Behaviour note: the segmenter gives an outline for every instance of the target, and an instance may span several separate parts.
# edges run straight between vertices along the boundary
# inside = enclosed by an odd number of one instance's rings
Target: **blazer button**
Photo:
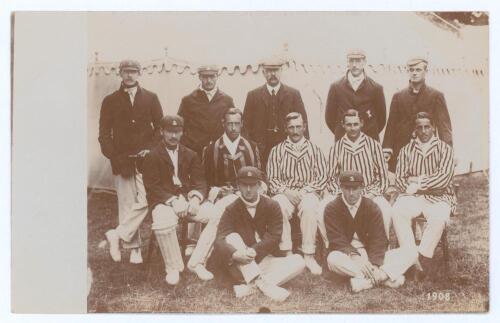
[[[135,122],[134,118],[132,121],[133,125]]]

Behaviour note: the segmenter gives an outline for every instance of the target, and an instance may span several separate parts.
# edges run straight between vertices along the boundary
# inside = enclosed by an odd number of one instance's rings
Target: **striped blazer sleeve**
[[[370,148],[373,166],[375,173],[375,178],[371,184],[364,188],[363,193],[371,193],[375,195],[383,195],[387,188],[389,183],[387,165],[384,158],[383,153],[382,147],[377,141],[372,141],[370,144]]]
[[[408,155],[411,148],[412,142],[411,142],[405,146],[400,150],[397,162],[396,171],[396,185],[401,192],[405,192],[409,184],[408,180],[409,176],[409,164]]]
[[[271,149],[268,160],[267,165],[267,171],[269,182],[269,189],[272,194],[278,194],[283,192],[286,188],[281,178],[281,175],[279,169],[280,158],[280,154],[279,149],[283,145],[279,144]]]
[[[338,155],[339,141],[337,141],[330,149],[329,153],[328,162],[327,185],[327,189],[332,195],[336,195],[340,190],[340,186],[338,182],[339,174],[338,159]]]
[[[439,143],[440,156],[440,160],[438,168],[433,172],[429,175],[422,175],[420,188],[423,190],[440,189],[446,189],[449,185],[454,173],[453,148],[449,145],[444,142]]]
[[[327,176],[328,168],[326,159],[321,149],[317,146],[313,145],[313,152],[314,164],[313,168],[314,180],[308,185],[304,189],[309,192],[314,192],[312,191],[320,192],[325,188],[327,180]]]

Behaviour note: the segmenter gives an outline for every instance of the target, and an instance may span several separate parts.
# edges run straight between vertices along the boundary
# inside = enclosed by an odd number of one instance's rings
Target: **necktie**
[[[277,124],[277,116],[276,111],[277,105],[276,98],[277,100],[275,89],[272,89],[271,96],[272,117],[271,119],[272,125],[271,123],[272,128],[271,129],[275,132],[277,132],[278,129]]]

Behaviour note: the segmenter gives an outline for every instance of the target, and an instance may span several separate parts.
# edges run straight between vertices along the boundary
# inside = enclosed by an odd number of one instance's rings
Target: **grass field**
[[[292,293],[285,303],[274,303],[260,293],[236,300],[231,289],[219,279],[204,283],[188,271],[181,275],[181,281],[176,287],[169,287],[164,281],[163,262],[160,255],[156,254],[151,264],[134,265],[128,264],[128,254],[122,253],[123,263],[113,263],[106,249],[97,248],[105,233],[117,224],[117,207],[116,196],[106,193],[89,194],[88,207],[88,263],[93,273],[93,283],[88,299],[88,312],[226,312],[253,313],[264,307],[273,312],[290,313],[306,312],[310,313],[421,312],[483,312],[489,310],[489,257],[488,182],[482,172],[470,175],[457,177],[456,181],[460,186],[458,193],[458,215],[452,218],[448,231],[450,251],[450,274],[445,276],[441,250],[437,248],[434,260],[433,277],[421,282],[409,281],[401,289],[377,288],[356,294],[350,292],[346,281],[324,271],[321,277],[313,276],[306,272],[284,286]],[[151,231],[149,219],[141,229],[144,242],[143,255],[147,253],[147,243]]]

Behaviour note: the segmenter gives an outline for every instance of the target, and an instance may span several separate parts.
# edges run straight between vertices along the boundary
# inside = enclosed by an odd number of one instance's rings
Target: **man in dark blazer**
[[[426,58],[418,57],[410,59],[407,63],[407,69],[409,76],[409,83],[408,87],[394,94],[391,103],[389,116],[383,142],[384,153],[386,160],[388,160],[389,171],[395,172],[399,151],[415,137],[414,130],[414,123],[415,117],[418,112],[426,112],[431,114],[436,126],[437,136],[452,147],[452,128],[449,114],[443,93],[425,84],[425,79],[428,67],[428,62]]]
[[[120,75],[122,82],[119,89],[104,98],[100,112],[99,127],[99,141],[102,153],[110,160],[118,199],[119,224],[126,226],[130,218],[141,217],[145,216],[147,212],[147,205],[141,175],[136,168],[136,161],[145,156],[158,141],[159,137],[159,123],[163,115],[162,108],[156,94],[140,87],[137,80],[140,74],[140,64],[132,60],[124,60],[119,64]],[[140,239],[138,231],[131,232],[132,236],[122,235],[120,225],[117,230],[109,230],[106,236],[116,242],[117,234],[123,241],[123,248],[131,249],[130,258],[130,263],[142,263],[140,248]],[[111,255],[114,261],[121,261],[121,256],[119,249],[111,248]]]
[[[350,109],[354,109],[358,111],[364,123],[363,132],[370,137],[379,141],[379,133],[384,129],[386,120],[386,108],[385,99],[382,86],[366,75],[364,68],[366,64],[366,56],[364,52],[360,50],[352,50],[347,54],[348,66],[348,70],[345,76],[331,85],[329,91],[326,104],[325,115],[325,119],[328,127],[335,136],[335,140],[339,140],[343,136],[345,132],[342,126],[342,118],[345,112]]]
[[[260,184],[262,180],[261,171],[251,166],[241,167],[238,173],[238,186],[240,193],[240,197],[227,207],[219,223],[215,245],[215,251],[221,264],[228,269],[230,276],[236,284],[234,290],[237,297],[242,297],[248,295],[258,288],[267,296],[276,301],[284,301],[290,293],[285,289],[278,286],[300,274],[305,268],[304,259],[299,255],[292,255],[284,257],[274,256],[280,254],[279,243],[281,238],[283,221],[278,203],[259,193]]]
[[[161,127],[162,142],[155,147],[146,157],[143,163],[143,176],[149,207],[152,213],[153,222],[152,227],[165,263],[167,284],[174,285],[179,282],[179,272],[183,271],[184,265],[176,233],[176,228],[179,218],[188,217],[197,222],[207,223],[215,211],[211,203],[202,203],[205,199],[207,188],[204,172],[198,156],[195,152],[179,143],[183,130],[183,119],[178,116],[167,116],[162,119]]]
[[[403,273],[417,261],[417,253],[415,248],[400,248],[387,251],[388,241],[385,231],[383,218],[380,209],[372,200],[362,196],[363,178],[362,174],[356,171],[348,171],[340,173],[339,180],[342,193],[325,208],[324,217],[329,245],[329,254],[327,260],[329,269],[343,276],[350,277],[350,282],[353,293],[382,284],[396,289],[405,283]]]
[[[286,139],[285,124],[285,117],[291,112],[299,112],[302,116],[305,123],[307,123],[307,116],[304,105],[299,91],[280,82],[282,70],[283,61],[279,60],[267,60],[263,65],[263,74],[266,80],[266,84],[253,90],[248,93],[244,107],[243,124],[243,135],[249,139],[257,143],[262,156],[263,169],[265,169],[270,151],[272,147]],[[309,138],[309,133],[307,129],[304,137]]]
[[[182,144],[198,153],[201,158],[203,148],[211,142],[217,140],[223,133],[223,128],[221,122],[225,112],[230,108],[235,106],[232,98],[218,89],[217,84],[218,74],[219,70],[217,66],[210,65],[208,66],[202,66],[198,69],[198,73],[201,85],[187,96],[183,97],[178,111],[178,115],[184,118],[185,123],[184,132],[181,142]]]

